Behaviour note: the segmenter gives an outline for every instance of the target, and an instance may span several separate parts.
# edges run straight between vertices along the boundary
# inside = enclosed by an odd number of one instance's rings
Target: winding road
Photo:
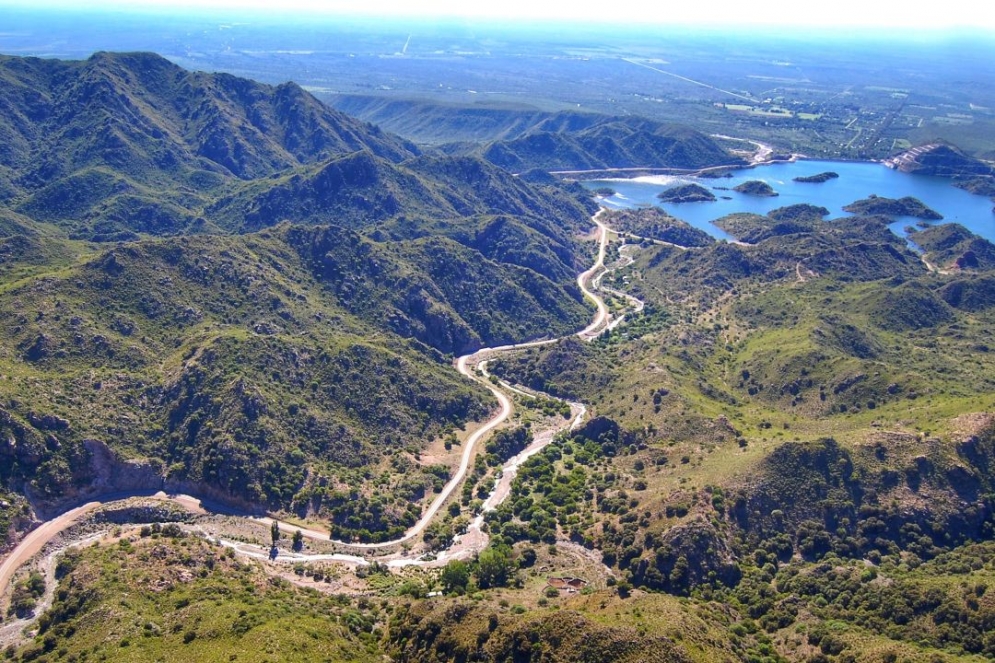
[[[499,403],[498,411],[466,440],[458,469],[421,517],[402,537],[391,541],[375,543],[332,542],[358,551],[388,548],[410,541],[421,534],[465,478],[478,443],[510,417],[514,410],[512,399],[501,387],[487,379],[486,362],[497,354],[555,343],[559,339],[547,339],[483,349],[456,359],[455,366],[460,373],[489,389]],[[211,504],[194,496],[153,491],[108,494],[70,510],[44,523],[29,533],[6,557],[0,565],[0,598],[6,595],[17,570],[37,554],[58,535],[99,508],[109,503],[135,497],[146,497],[172,502],[193,513],[202,514],[213,512],[232,514],[231,509],[213,508]],[[585,297],[597,306],[591,324],[575,334],[582,339],[592,340],[619,322],[621,317],[613,321],[607,305],[595,291],[601,278],[607,270],[604,263],[610,230],[600,219],[601,210],[592,219],[598,230],[599,247],[595,263],[577,277],[577,283]],[[501,476],[482,508],[484,512],[495,509],[509,494],[511,482],[519,466],[550,443],[559,430],[580,426],[587,409],[580,403],[571,403],[572,416],[569,423],[538,435],[529,447],[503,465]],[[438,565],[448,559],[470,555],[486,545],[487,535],[482,531],[483,517],[482,512],[471,524],[467,533],[456,538],[452,546],[432,561],[404,558],[404,553],[399,553],[387,562],[390,566]],[[359,565],[370,563],[364,556],[338,553],[309,555],[280,553],[280,559],[286,561],[335,561]],[[331,532],[299,527],[295,524],[277,521],[282,529],[300,530],[306,538],[329,541]],[[221,543],[247,556],[264,558],[269,556],[257,546],[221,540]],[[628,299],[635,310],[641,310],[642,302],[626,294],[611,291]],[[253,521],[268,525],[274,520],[237,513]],[[509,386],[507,390],[528,396],[532,395]]]

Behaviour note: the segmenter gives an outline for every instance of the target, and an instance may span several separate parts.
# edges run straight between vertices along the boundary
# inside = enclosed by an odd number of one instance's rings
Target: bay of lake
[[[803,203],[822,206],[830,210],[827,220],[848,215],[841,207],[874,194],[887,198],[915,197],[944,216],[938,223],[955,222],[995,243],[995,217],[992,200],[985,196],[974,195],[953,186],[950,179],[903,173],[872,162],[840,162],[809,160],[772,164],[732,171],[732,176],[714,179],[682,176],[648,176],[629,179],[614,178],[584,181],[583,185],[590,189],[608,187],[615,191],[615,195],[602,199],[602,204],[610,208],[632,208],[650,205],[656,206],[719,239],[733,239],[711,222],[731,213],[746,212],[763,215],[776,208]],[[657,194],[671,187],[692,182],[711,190],[719,200],[713,202],[683,203],[663,203],[656,198]],[[733,191],[733,187],[750,180],[764,181],[778,193],[778,197],[757,197]],[[813,175],[829,171],[839,173],[839,178],[820,183],[798,183],[793,178]],[[904,227],[916,225],[919,219],[897,217],[890,227],[898,234],[905,237]]]

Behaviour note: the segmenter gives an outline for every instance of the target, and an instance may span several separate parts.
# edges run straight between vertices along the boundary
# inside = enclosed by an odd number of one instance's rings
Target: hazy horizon
[[[147,0],[137,3],[118,0],[98,0],[83,7],[60,0],[29,1],[21,0],[0,1],[0,8],[33,12],[54,11],[64,13],[164,14],[175,17],[242,17],[248,20],[263,19],[282,23],[313,19],[365,22],[371,20],[411,23],[421,22],[471,24],[501,28],[539,29],[567,24],[580,28],[625,27],[636,31],[669,26],[690,29],[730,31],[772,30],[803,27],[821,34],[847,29],[849,37],[866,30],[885,38],[878,31],[882,28],[914,34],[962,33],[995,37],[995,12],[979,13],[976,8],[958,0],[945,5],[941,13],[933,6],[905,6],[900,13],[889,7],[878,7],[852,0],[835,3],[832,16],[812,12],[810,6],[778,0],[759,5],[728,2],[680,6],[617,6],[610,9],[563,2],[527,2],[516,0],[487,4],[472,4],[447,0],[431,0],[413,5],[392,0],[369,0],[360,10],[352,3],[338,1],[288,0],[277,7],[265,0],[210,0],[206,3],[195,0]],[[793,37],[801,39],[809,35],[800,34]]]

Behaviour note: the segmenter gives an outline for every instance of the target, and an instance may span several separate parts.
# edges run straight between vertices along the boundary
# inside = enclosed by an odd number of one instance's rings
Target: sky
[[[429,18],[448,17],[473,20],[512,20],[545,21],[569,19],[587,22],[637,22],[641,24],[683,24],[729,26],[742,26],[881,27],[923,30],[940,30],[954,28],[976,28],[995,31],[995,4],[989,0],[944,0],[940,2],[883,2],[879,0],[832,0],[828,2],[797,0],[725,0],[670,2],[664,1],[616,3],[552,0],[414,0],[228,0],[93,0],[85,5],[88,9],[153,9],[179,13],[207,8],[287,14],[297,13],[341,15],[364,15],[400,18],[418,17]],[[80,3],[67,0],[0,0],[0,12],[3,6],[80,8]]]

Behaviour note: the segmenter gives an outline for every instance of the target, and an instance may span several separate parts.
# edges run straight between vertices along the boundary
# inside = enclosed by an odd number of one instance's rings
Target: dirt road
[[[25,563],[41,551],[48,542],[93,511],[112,502],[142,496],[172,501],[195,513],[206,513],[198,499],[187,495],[167,495],[162,492],[154,493],[150,492],[144,494],[126,493],[108,495],[86,503],[68,511],[55,518],[44,523],[29,533],[7,557],[0,565],[0,597],[5,594],[17,570]]]
[[[476,445],[488,434],[507,420],[513,411],[513,403],[508,394],[475,371],[476,366],[498,353],[553,343],[557,339],[551,339],[484,349],[472,354],[460,357],[454,364],[460,373],[488,388],[499,402],[499,410],[467,439],[458,470],[418,521],[403,537],[388,542],[367,544],[336,542],[351,548],[365,550],[397,546],[413,539],[421,534],[466,476]],[[6,595],[17,569],[39,553],[49,541],[93,511],[112,502],[135,497],[147,497],[170,501],[193,513],[204,514],[212,512],[243,516],[252,521],[268,525],[275,519],[236,513],[230,509],[187,495],[148,491],[104,496],[70,510],[44,523],[28,534],[0,564],[0,596]],[[576,335],[583,339],[594,339],[612,323],[607,304],[593,291],[605,270],[604,262],[610,229],[601,222],[601,211],[592,218],[599,232],[599,246],[596,260],[590,268],[578,276],[577,283],[584,295],[596,305],[597,310],[591,323]],[[503,468],[508,477],[498,482],[493,493],[486,502],[487,511],[496,508],[509,494],[511,481],[519,465],[551,442],[558,428],[540,436],[523,452],[509,461]],[[434,562],[395,558],[390,563],[395,566],[437,564],[441,561],[486,546],[487,536],[481,531],[482,515],[456,550],[446,551]],[[296,554],[281,554],[281,559],[292,561],[337,561],[354,564],[365,564],[369,561],[358,555],[334,554],[312,555]],[[300,530],[305,537],[327,541],[331,535],[328,531],[299,527],[295,524],[276,520],[283,530]],[[266,558],[257,546],[222,541],[246,556]],[[571,405],[574,414],[569,425],[572,430],[580,424],[586,412],[583,405],[575,403]],[[474,545],[467,546],[472,538]]]

